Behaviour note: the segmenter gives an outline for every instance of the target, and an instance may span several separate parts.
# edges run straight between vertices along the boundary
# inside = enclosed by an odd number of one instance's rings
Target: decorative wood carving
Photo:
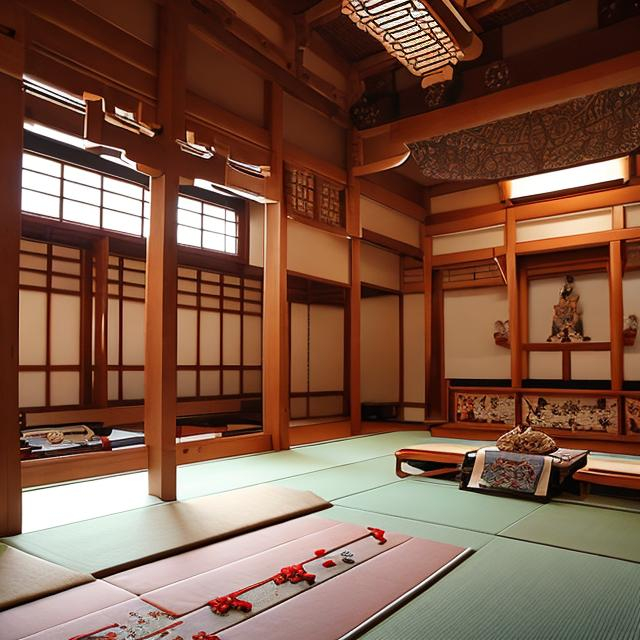
[[[572,100],[550,107],[460,131],[409,144],[413,158],[426,177],[447,181],[488,179],[492,180],[534,174],[601,160],[632,152],[640,145],[640,130],[636,124],[640,119],[640,84],[631,84]]]

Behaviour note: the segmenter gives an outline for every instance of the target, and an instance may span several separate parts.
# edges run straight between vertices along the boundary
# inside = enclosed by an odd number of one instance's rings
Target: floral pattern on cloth
[[[526,493],[534,493],[543,468],[543,459],[538,455],[517,454],[506,452],[487,452],[481,477],[480,485],[488,488],[492,488],[516,491]]]
[[[502,491],[510,493],[519,493],[544,497],[548,494],[550,475],[553,458],[549,456],[500,451],[495,446],[478,450],[471,475],[466,488],[491,491]]]

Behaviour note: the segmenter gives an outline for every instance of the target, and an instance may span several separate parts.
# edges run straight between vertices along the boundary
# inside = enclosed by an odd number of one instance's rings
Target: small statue
[[[509,347],[510,343],[509,320],[503,321],[505,322],[499,321],[494,322],[494,331],[493,335],[495,343],[499,346]]]
[[[589,341],[591,338],[583,336],[583,328],[582,321],[578,307],[579,295],[573,293],[574,287],[574,280],[573,276],[567,275],[564,283],[560,291],[558,304],[554,306],[554,313],[552,323],[552,334],[547,338],[547,342],[561,342],[563,343]]]

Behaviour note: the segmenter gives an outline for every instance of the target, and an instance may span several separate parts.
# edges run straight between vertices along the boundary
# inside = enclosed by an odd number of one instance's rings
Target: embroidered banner
[[[451,181],[489,179],[502,179],[561,169],[607,159],[629,153],[640,146],[640,84],[632,84],[575,99],[543,109],[492,122],[484,125],[409,144],[412,156],[425,176],[436,179]]]
[[[471,477],[467,486],[469,488],[505,491],[509,491],[539,496],[547,496],[552,462],[552,457],[500,451],[494,447],[478,450]]]

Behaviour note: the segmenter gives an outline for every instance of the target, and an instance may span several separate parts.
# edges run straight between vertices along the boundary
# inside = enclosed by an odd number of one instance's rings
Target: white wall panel
[[[241,342],[240,315],[234,314],[223,313],[223,365],[237,365],[241,364],[240,359],[241,359],[240,348]]]
[[[236,395],[240,394],[240,372],[231,370],[232,371],[223,371],[223,391],[224,395]]]
[[[110,298],[108,300],[107,314],[108,312],[107,329],[108,333],[107,340],[107,353],[108,364],[113,365],[117,365],[119,361],[119,342],[120,338],[119,329],[119,300]]]
[[[220,372],[218,371],[205,370],[200,372],[200,390],[201,396],[216,396],[220,395]]]
[[[400,257],[399,255],[364,242],[361,246],[361,278],[362,282],[379,286],[390,289],[399,290],[400,286]]]
[[[291,271],[341,283],[348,284],[350,279],[349,260],[349,240],[331,233],[322,231],[305,224],[288,219],[287,258],[287,269]]]
[[[262,351],[261,347],[262,337],[262,325],[260,317],[247,315],[243,317],[243,365],[260,365],[262,362]]]
[[[421,246],[420,222],[414,219],[366,197],[361,197],[360,201],[361,223],[362,228],[411,245],[417,247]]]
[[[309,307],[303,304],[293,303],[290,306],[290,329],[291,333],[290,350],[290,383],[292,392],[306,392],[308,383],[308,335]]]
[[[523,221],[516,223],[516,241],[521,242],[583,234],[610,230],[612,225],[611,208],[605,208],[549,217]]]
[[[19,407],[35,407],[44,406],[46,401],[45,391],[46,375],[44,372],[19,372]]]
[[[254,393],[258,394],[261,392],[262,378],[261,371],[253,370],[243,371],[243,392],[246,394],[250,394]]]
[[[319,417],[338,416],[343,414],[343,400],[342,396],[328,396],[324,397],[311,397],[309,401],[309,412],[310,416]]]
[[[636,204],[626,205],[625,208],[625,226],[630,228],[631,227],[640,227],[640,203],[634,203]]]
[[[436,236],[433,237],[432,251],[433,255],[438,255],[504,246],[505,242],[504,231],[504,225],[493,226],[480,229]]]
[[[495,344],[493,337],[493,329],[495,320],[505,320],[508,315],[507,292],[506,287],[483,288],[445,291],[444,310],[445,378],[510,379],[510,351]]]
[[[399,296],[381,296],[361,299],[361,401],[366,402],[399,402],[400,351]]]
[[[195,365],[197,361],[197,331],[198,315],[196,309],[178,308],[177,311],[177,365]]]
[[[557,380],[562,379],[562,352],[530,352],[529,357],[529,378],[536,379],[550,379]]]
[[[424,321],[424,294],[409,294],[403,296],[403,347],[404,369],[404,402],[424,402],[425,382],[425,344]]]
[[[177,371],[176,383],[177,393],[177,397],[192,397],[196,396],[196,371],[183,370],[181,371]]]
[[[52,406],[75,405],[79,404],[79,372],[57,371],[50,374],[50,401]]]
[[[609,380],[611,376],[611,369],[610,352],[606,351],[588,351],[582,352],[580,351],[571,353],[571,375],[573,380]]]
[[[339,390],[343,389],[344,371],[344,308],[316,304],[310,306],[310,337],[309,360],[310,392]]]
[[[22,290],[19,293],[19,364],[24,365],[44,365],[46,361],[47,328],[46,323],[46,293],[38,291]]]
[[[51,319],[50,352],[52,365],[70,365],[79,364],[80,360],[80,297],[60,294],[51,294]]]
[[[144,303],[127,300],[122,301],[123,325],[122,346],[123,351],[122,364],[127,365],[144,365],[145,337],[145,324]]]
[[[203,365],[220,365],[220,314],[217,312],[202,311],[200,315],[200,363]]]
[[[140,399],[144,398],[144,371],[125,371],[122,373],[123,391],[123,399]]]
[[[108,371],[107,377],[108,391],[108,400],[117,400],[119,396],[119,389],[118,385],[119,375],[117,371]]]

